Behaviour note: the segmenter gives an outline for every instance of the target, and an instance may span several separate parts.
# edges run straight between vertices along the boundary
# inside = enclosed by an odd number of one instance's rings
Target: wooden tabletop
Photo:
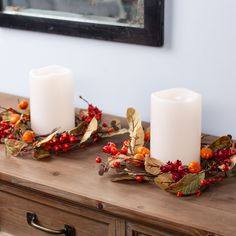
[[[199,198],[194,196],[182,198],[178,198],[173,195],[163,191],[154,185],[142,183],[115,183],[111,182],[108,176],[99,177],[98,172],[98,167],[94,160],[98,154],[103,155],[101,149],[108,140],[104,140],[96,144],[90,146],[83,150],[79,150],[56,157],[48,158],[47,160],[37,161],[28,157],[5,157],[4,145],[0,145],[0,180],[10,182],[22,186],[24,186],[79,203],[91,208],[96,208],[100,201],[103,205],[103,211],[112,214],[130,219],[135,218],[144,223],[159,224],[156,222],[170,223],[177,226],[188,226],[199,230],[212,232],[221,235],[226,235],[231,236],[236,235],[236,178],[231,178],[226,180],[221,184],[211,188],[207,191]],[[11,95],[0,93],[0,105],[6,107],[11,106],[15,107],[17,103],[17,97]],[[111,139],[118,144],[124,137],[116,137]]]

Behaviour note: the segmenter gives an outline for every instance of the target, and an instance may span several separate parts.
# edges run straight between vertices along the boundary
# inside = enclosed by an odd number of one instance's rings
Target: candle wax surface
[[[60,128],[60,131],[64,131],[69,130],[73,128],[75,124],[74,97],[74,81],[72,72],[68,69],[60,66],[50,66],[39,69],[30,70],[30,98],[31,120],[31,126],[34,131],[38,134],[46,134],[52,132],[52,130],[56,128]]]

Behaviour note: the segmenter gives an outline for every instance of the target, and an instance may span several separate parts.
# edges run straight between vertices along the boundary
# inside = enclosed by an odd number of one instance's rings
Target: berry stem
[[[86,99],[81,96],[78,97],[81,99],[89,105],[90,104]]]

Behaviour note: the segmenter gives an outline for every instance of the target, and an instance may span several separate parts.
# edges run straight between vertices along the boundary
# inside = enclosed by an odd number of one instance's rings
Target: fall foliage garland
[[[148,129],[144,131],[139,115],[132,107],[127,110],[127,120],[129,127],[130,138],[124,141],[123,145],[120,150],[112,141],[103,147],[103,151],[109,155],[105,162],[101,157],[96,157],[96,162],[99,163],[99,175],[104,175],[104,173],[114,170],[111,176],[111,181],[115,182],[129,180],[135,180],[139,182],[150,182],[154,183],[162,189],[168,192],[176,194],[179,197],[195,194],[199,197],[203,190],[214,184],[221,182],[223,178],[235,176],[234,166],[236,165],[236,152],[235,145],[230,135],[224,136],[209,144],[203,143],[200,152],[201,160],[201,164],[197,162],[192,162],[187,166],[182,165],[181,159],[174,162],[168,162],[165,164],[158,160],[150,156],[149,146],[150,134],[150,130]]]
[[[91,143],[97,142],[99,139],[121,134],[122,134],[128,131],[125,129],[121,129],[119,122],[115,119],[108,124],[102,121],[102,113],[100,109],[93,105],[83,98],[80,97],[83,101],[87,103],[88,107],[86,110],[80,110],[79,114],[76,114],[76,126],[71,130],[60,133],[58,129],[53,130],[50,134],[40,135],[36,135],[30,127],[30,113],[28,107],[28,101],[26,100],[18,101],[18,109],[1,107],[2,111],[0,114],[0,142],[5,144],[7,154],[14,156],[20,156],[30,154],[36,159],[40,159],[48,157],[52,154],[56,155],[79,147],[80,148]]]
[[[0,114],[0,141],[5,144],[7,154],[14,156],[22,156],[28,154],[32,154],[33,158],[40,159],[48,157],[52,154],[56,155],[67,151],[93,143],[102,138],[107,138],[129,132],[129,139],[123,141],[123,146],[119,149],[115,143],[109,142],[103,148],[103,152],[108,153],[108,158],[104,162],[100,156],[96,157],[96,162],[99,163],[99,175],[104,175],[104,173],[115,170],[111,176],[113,182],[128,180],[135,180],[139,182],[150,182],[154,183],[162,189],[168,192],[173,193],[180,197],[195,194],[199,197],[203,190],[216,183],[220,182],[226,177],[230,177],[235,176],[236,154],[235,144],[230,135],[224,136],[211,143],[202,143],[202,147],[200,151],[201,163],[192,162],[187,166],[182,165],[181,160],[164,163],[150,156],[149,146],[150,136],[150,129],[143,130],[141,119],[137,111],[132,108],[128,108],[127,113],[127,120],[129,129],[121,128],[119,120],[113,120],[108,124],[102,121],[102,111],[86,101],[83,97],[79,97],[88,104],[88,108],[79,112],[76,116],[76,127],[69,131],[65,131],[61,133],[56,129],[49,134],[38,136],[30,128],[30,113],[28,109],[28,102],[24,100],[18,102],[18,109],[10,108],[0,108],[3,110]]]

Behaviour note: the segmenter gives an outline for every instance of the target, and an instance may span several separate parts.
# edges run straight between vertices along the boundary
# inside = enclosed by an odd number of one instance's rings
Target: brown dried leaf
[[[44,144],[48,142],[49,141],[54,138],[54,137],[58,132],[58,130],[56,130],[53,132],[45,138],[36,144],[35,147],[39,148],[40,147]]]
[[[169,186],[169,187],[165,189],[166,191],[174,193],[182,192],[184,196],[185,195],[190,195],[196,193],[200,186],[200,181],[204,179],[205,177],[205,172],[202,172],[198,174],[194,174],[190,173],[185,176],[179,181],[170,185]]]
[[[123,163],[125,158],[128,158],[128,156],[121,154],[117,157],[115,158],[110,157],[109,159],[108,157],[108,167],[111,168],[113,167],[114,162],[118,162],[122,164]]]
[[[234,155],[230,157],[231,161],[230,169],[233,169],[236,165],[236,155]]]
[[[135,176],[127,175],[123,176],[120,176],[112,178],[111,181],[114,182],[122,181],[127,180],[136,180]]]
[[[99,136],[102,138],[106,138],[115,136],[120,135],[127,133],[128,133],[128,130],[124,128],[122,129],[121,129],[117,131],[109,133],[104,133]]]
[[[121,125],[120,120],[116,119],[115,119],[111,121],[110,124],[112,128],[116,131],[119,131],[117,130],[121,129]]]
[[[164,163],[154,158],[148,157],[145,160],[145,168],[146,172],[147,172],[153,175],[157,175],[160,174],[160,168],[163,164],[164,166]]]
[[[9,121],[10,119],[11,114],[12,116],[12,112],[8,110],[6,110],[2,112],[1,111],[0,115],[2,119],[2,120]]]
[[[42,149],[35,149],[33,152],[33,157],[39,160],[39,159],[43,159],[49,157],[50,156],[50,152]]]
[[[149,127],[147,128],[146,128],[145,132],[150,132],[150,127]]]
[[[86,131],[81,140],[80,143],[81,144],[85,142],[91,137],[92,133],[98,129],[98,123],[95,117],[93,117],[93,118],[89,124]]]
[[[28,129],[30,128],[25,124],[20,121],[22,120],[20,120],[16,122],[15,126],[15,128],[16,126],[18,131],[19,129],[22,134]]]
[[[134,153],[138,148],[139,147],[144,145],[144,132],[139,114],[138,113],[134,108],[128,108],[127,111],[127,120],[129,125],[129,129],[131,140],[131,151]]]
[[[23,148],[24,148],[28,145],[26,143],[18,140],[10,139],[5,139],[5,146],[7,153],[13,156],[15,156],[19,155]]]
[[[212,143],[209,147],[210,148],[215,152],[219,150],[224,148],[231,147],[233,142],[232,141],[232,137],[228,136],[223,136],[219,138]]]
[[[87,126],[87,123],[83,121],[83,122],[80,123],[80,124],[69,131],[69,134],[77,135],[79,133],[83,133],[85,130]]]
[[[230,167],[229,165],[229,170],[233,169],[236,165],[236,155],[234,155],[230,157],[231,163]],[[222,168],[226,165],[223,164],[218,167],[218,168],[222,170],[224,169]]]
[[[170,185],[174,183],[173,179],[171,177],[170,173],[164,173],[158,176],[154,179],[155,184],[159,186],[161,189],[166,190]]]
[[[79,114],[78,113],[79,117],[80,117],[84,115],[84,116],[88,116],[89,114],[88,109],[80,109]]]

